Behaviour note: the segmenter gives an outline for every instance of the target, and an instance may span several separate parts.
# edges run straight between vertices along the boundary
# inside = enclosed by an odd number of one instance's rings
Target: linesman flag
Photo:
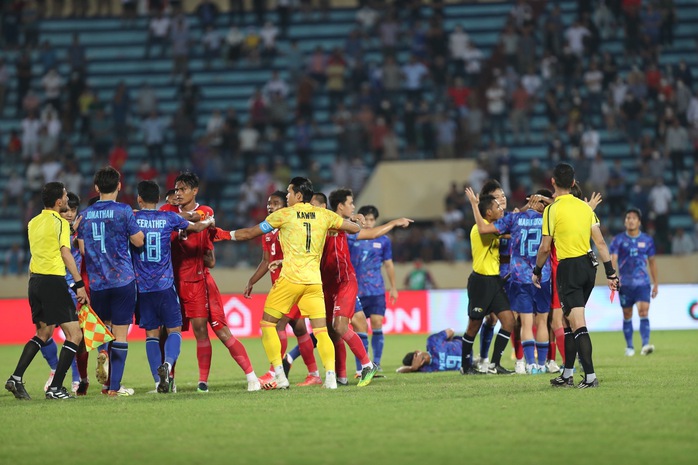
[[[97,348],[103,344],[114,340],[114,336],[111,331],[107,328],[91,307],[87,305],[82,305],[78,314],[80,328],[83,330],[85,346],[87,351]]]

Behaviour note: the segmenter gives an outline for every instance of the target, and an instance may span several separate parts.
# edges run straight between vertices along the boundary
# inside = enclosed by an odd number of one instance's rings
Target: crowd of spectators
[[[516,0],[495,47],[490,52],[472,38],[461,24],[445,29],[443,1],[362,1],[355,13],[356,24],[341,46],[328,49],[320,42],[308,53],[288,35],[293,9],[299,7],[303,21],[326,20],[330,2],[276,1],[276,16],[270,16],[266,2],[254,0],[254,22],[245,22],[241,2],[230,1],[230,11],[222,12],[211,0],[202,0],[188,16],[176,0],[122,1],[122,21],[127,28],[143,27],[138,15],[146,12],[144,58],[172,59],[171,82],[179,104],[173,115],[162,112],[155,89],[145,80],[136,88],[121,82],[105,97],[90,86],[88,49],[76,32],[63,55],[39,35],[39,21],[48,16],[87,14],[89,3],[54,1],[17,0],[3,3],[2,37],[5,50],[19,50],[13,63],[0,57],[0,115],[16,118],[19,127],[8,134],[0,134],[4,159],[16,167],[4,188],[2,210],[18,204],[26,220],[39,208],[37,193],[44,181],[59,177],[84,196],[90,192],[89,180],[81,175],[108,162],[124,172],[128,180],[157,179],[166,186],[182,167],[194,168],[204,181],[201,198],[220,211],[219,220],[239,227],[262,217],[267,194],[285,183],[291,173],[305,172],[319,189],[347,186],[360,193],[374,164],[395,159],[473,158],[478,166],[466,184],[476,187],[489,177],[498,178],[515,206],[521,206],[526,193],[549,183],[550,167],[559,161],[573,161],[585,192],[602,192],[613,233],[622,229],[622,212],[631,204],[647,211],[645,228],[655,236],[660,253],[695,249],[698,231],[670,231],[668,218],[672,208],[690,212],[698,224],[698,161],[694,154],[698,145],[698,106],[691,69],[684,60],[673,66],[660,66],[662,50],[671,49],[677,18],[673,1],[579,0],[574,22],[567,22],[555,2]],[[472,219],[460,185],[447,197],[445,217],[435,222],[395,233],[395,260],[465,260],[469,258],[468,232]],[[240,66],[267,68],[281,55],[286,66],[251,94],[244,113],[224,103],[207,116],[198,108],[208,89],[196,80],[188,64],[192,57],[203,58],[206,70],[230,71]],[[336,139],[336,154],[323,166],[315,154],[318,140]],[[93,156],[89,169],[76,158],[74,144],[90,145]],[[517,148],[547,147],[533,162],[517,157]],[[237,191],[236,212],[220,212],[223,197]],[[112,1],[97,1],[92,7],[95,15],[112,15]],[[604,41],[622,39],[623,57],[603,49]],[[237,188],[226,182],[231,170],[242,170],[244,182]],[[612,160],[604,152],[609,143],[628,151]],[[136,146],[146,155],[136,165],[127,161]],[[14,109],[7,106],[10,79],[15,79]],[[133,200],[132,182],[126,182],[121,200]],[[523,164],[530,165],[527,176],[514,176]],[[537,130],[543,113],[544,131]]]

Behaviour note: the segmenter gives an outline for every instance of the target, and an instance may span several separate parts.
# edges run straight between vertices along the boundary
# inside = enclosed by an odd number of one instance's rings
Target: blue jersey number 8
[[[141,261],[155,262],[159,262],[161,258],[161,238],[159,232],[148,232],[145,237],[145,251],[141,253]]]
[[[520,255],[524,257],[532,257],[537,255],[538,249],[541,241],[542,231],[541,229],[523,229],[522,234],[520,246]]]

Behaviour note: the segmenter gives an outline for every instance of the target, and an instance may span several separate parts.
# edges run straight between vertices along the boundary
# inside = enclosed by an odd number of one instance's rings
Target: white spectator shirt
[[[463,59],[469,42],[469,38],[468,34],[462,31],[453,31],[449,36],[449,48],[451,55],[452,59]]]
[[[529,95],[529,96],[534,97],[536,96],[542,84],[542,80],[538,75],[534,74],[527,74],[523,76],[521,81],[524,88]]]
[[[40,129],[42,124],[40,120],[26,118],[22,120],[22,144],[24,145],[33,143],[37,141]]]
[[[668,214],[670,205],[672,199],[672,195],[670,190],[665,184],[660,186],[654,186],[649,193],[648,198],[652,211],[659,215]]]
[[[489,87],[486,92],[487,102],[487,107],[489,114],[494,114],[498,115],[503,113],[505,109],[505,90],[501,87]]]
[[[565,31],[565,36],[569,43],[570,48],[575,54],[579,55],[583,54],[584,48],[584,42],[583,44],[584,37],[589,36],[590,32],[585,27],[581,26],[572,26]]]
[[[256,150],[259,138],[259,133],[256,129],[248,127],[240,129],[239,135],[240,147],[241,151],[252,151]]]
[[[422,85],[421,82],[424,76],[428,75],[428,70],[422,63],[416,62],[414,63],[409,63],[403,66],[402,70],[406,77],[405,84],[405,88],[410,90],[414,90],[421,89]]]
[[[598,132],[594,130],[588,130],[583,133],[581,140],[584,156],[588,159],[592,159],[596,157],[598,150],[600,142],[600,137]]]
[[[265,26],[260,30],[259,34],[262,40],[263,45],[267,48],[274,48],[277,36],[279,32],[277,28],[273,26],[269,27]]]
[[[150,31],[152,35],[158,37],[163,38],[167,36],[170,25],[170,20],[167,16],[163,16],[159,18],[156,17],[150,20]]]
[[[478,49],[473,47],[466,49],[463,55],[463,59],[465,60],[465,69],[466,73],[471,74],[476,74],[480,72],[481,68],[481,61],[483,58],[483,53]]]
[[[595,70],[589,70],[585,72],[584,77],[585,84],[589,91],[593,93],[601,93],[602,91],[603,73],[599,69]]]

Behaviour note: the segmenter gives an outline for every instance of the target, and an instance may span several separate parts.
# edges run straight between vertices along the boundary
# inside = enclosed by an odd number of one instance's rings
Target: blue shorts
[[[182,327],[182,315],[179,300],[175,288],[173,288],[158,291],[143,293],[138,293],[138,306],[140,313],[140,318],[139,327],[147,331],[157,329],[161,326],[168,328]]]
[[[102,321],[111,321],[112,325],[128,325],[132,323],[135,311],[136,303],[136,283],[135,280],[124,286],[110,289],[98,290],[91,290],[90,295],[90,300],[93,308]]]
[[[524,314],[541,313],[546,313],[550,312],[552,294],[551,293],[551,285],[550,281],[542,282],[540,290],[531,283],[527,284],[515,282],[510,282],[509,293],[512,310]]]
[[[363,308],[361,301],[361,300],[357,295],[356,300],[355,309],[354,313],[362,312],[364,311]]]
[[[637,302],[650,302],[651,292],[651,285],[631,286],[621,285],[619,293],[619,300],[622,308],[632,308]]]
[[[379,294],[381,295],[362,296],[359,298],[364,312],[367,318],[373,315],[385,316],[386,309],[385,294]]]

